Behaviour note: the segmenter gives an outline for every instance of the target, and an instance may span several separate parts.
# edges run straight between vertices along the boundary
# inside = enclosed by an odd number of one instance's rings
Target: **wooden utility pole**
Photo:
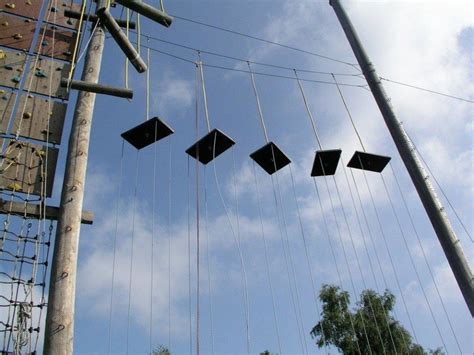
[[[380,79],[368,57],[346,12],[338,0],[329,0],[330,4],[333,8],[344,31],[363,73],[401,157],[408,171],[445,254],[472,316],[474,316],[474,281],[472,271],[442,205],[435,192],[410,140],[407,135],[402,125],[397,118],[386,94]]]
[[[58,355],[73,354],[75,296],[78,249],[86,172],[89,148],[90,136],[96,93],[81,91],[78,95],[70,134],[64,179],[61,196],[61,201],[57,225],[50,281],[45,332],[44,354]],[[92,35],[85,59],[82,80],[88,83],[97,83],[99,78],[105,35],[103,28],[99,24]]]

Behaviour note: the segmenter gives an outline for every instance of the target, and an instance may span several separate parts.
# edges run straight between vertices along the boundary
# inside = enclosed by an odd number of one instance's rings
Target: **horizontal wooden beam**
[[[66,78],[62,78],[60,82],[60,87],[68,87],[71,89],[90,92],[107,95],[129,99],[133,99],[133,91],[130,89],[113,87],[105,85],[92,83],[83,81],[72,80],[70,81]]]
[[[68,10],[64,10],[64,16],[67,17],[75,19],[80,19],[81,15],[81,13],[76,11]],[[83,20],[88,21],[95,22],[98,20],[98,16],[93,14],[87,15],[88,14],[84,15]],[[116,19],[117,24],[122,28],[126,28],[127,26],[127,22],[126,20]],[[129,21],[128,26],[128,28],[133,30],[136,29],[136,23],[131,21]]]
[[[20,216],[24,216],[30,218],[36,218],[40,219],[45,218],[48,220],[58,220],[59,208],[60,207],[48,206],[45,207],[45,211],[41,211],[41,205],[37,204],[14,201],[6,201],[0,198],[0,214],[10,214]],[[82,211],[81,219],[81,223],[89,225],[93,224],[93,212],[87,211]]]

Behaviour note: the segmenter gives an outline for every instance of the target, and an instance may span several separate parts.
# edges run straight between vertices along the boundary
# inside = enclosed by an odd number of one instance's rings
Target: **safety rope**
[[[267,280],[269,284],[270,292],[272,303],[273,318],[278,347],[279,354],[283,354],[282,349],[279,329],[278,324],[278,320],[276,310],[276,305],[274,292],[269,263],[268,251],[262,215],[262,210],[261,201],[260,190],[256,173],[255,164],[253,162],[252,167],[255,184],[257,201],[260,223],[261,231],[261,235],[264,248],[264,254]]]
[[[114,289],[116,257],[117,251],[117,241],[119,218],[120,204],[122,192],[123,165],[124,150],[125,142],[122,138],[122,143],[120,161],[119,176],[116,207],[115,216],[115,223],[113,239],[113,253],[111,273],[111,287],[109,307],[108,330],[107,354],[111,354],[112,325],[113,309],[113,302],[115,287]]]
[[[71,80],[75,69],[75,62],[79,44],[80,39],[82,36],[82,25],[86,8],[86,6],[87,0],[82,0],[82,2],[79,21],[78,32],[76,40],[74,47],[71,64],[71,66],[68,77],[68,84]]]

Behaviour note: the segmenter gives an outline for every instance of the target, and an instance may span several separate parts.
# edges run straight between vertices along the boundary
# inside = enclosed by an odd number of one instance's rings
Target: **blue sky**
[[[309,175],[316,144],[298,87],[294,80],[255,76],[269,136],[292,159],[291,172],[288,166],[276,175],[274,190],[271,179],[250,161],[248,155],[265,143],[248,74],[204,67],[211,125],[226,132],[238,144],[204,169],[200,165],[201,259],[201,353],[225,354],[246,354],[245,314],[241,264],[235,239],[239,238],[248,284],[251,352],[278,351],[270,289],[268,283],[261,227],[266,239],[282,352],[288,354],[302,353],[296,317],[300,318],[305,345],[310,353],[320,353],[308,333],[318,320],[299,222],[299,209],[316,290],[324,283],[339,283],[328,239],[333,243],[343,288],[350,292],[353,303],[364,286],[383,289],[385,283],[397,297],[397,318],[411,331],[400,288],[420,344],[431,349],[445,344],[450,352],[459,353],[423,257],[425,252],[463,353],[472,353],[472,321],[442,251],[370,93],[362,88],[342,87],[343,93],[368,151],[392,157],[393,172],[388,167],[383,174],[404,234],[398,227],[380,176],[368,172],[367,179],[382,226],[380,230],[363,173],[353,172],[363,205],[355,210],[341,164],[335,177],[351,233],[347,229],[333,180],[319,180],[322,213]],[[189,162],[184,152],[195,140],[195,66],[157,53],[151,53],[151,116],[158,115],[174,128],[176,134],[138,153],[128,145],[121,159],[121,133],[145,120],[145,75],[137,75],[130,66],[130,85],[134,90],[133,101],[102,96],[97,98],[92,133],[85,208],[95,212],[94,226],[82,226],[76,306],[75,353],[80,354],[105,353],[107,349],[113,243],[117,227],[116,255],[112,327],[112,353],[126,353],[127,322],[129,326],[129,353],[144,354],[149,350],[150,314],[153,321],[152,345],[169,345],[173,354],[189,354],[188,277],[188,227],[191,231],[191,280],[193,351],[196,319],[196,185],[194,160]],[[472,72],[472,4],[468,2],[343,1],[376,68],[381,76],[473,99]],[[473,104],[384,83],[398,115],[472,235],[472,127]],[[354,63],[355,59],[328,1],[164,1],[167,12],[239,31]],[[168,30],[144,18],[141,32],[193,47],[256,61],[326,72],[356,73],[355,68],[178,20]],[[359,146],[335,86],[305,82],[304,87],[325,148],[342,148],[345,163]],[[100,82],[121,87],[124,82],[124,59],[113,39],[107,40]],[[151,47],[196,61],[196,53],[150,40]],[[447,208],[468,258],[473,262],[472,243]],[[423,248],[419,247],[394,179],[399,180]],[[410,260],[412,257],[443,337],[439,337]],[[203,55],[203,63],[245,69],[241,63]],[[130,319],[127,318],[132,235],[134,239]],[[295,316],[289,282],[297,285],[300,312]],[[199,137],[205,133],[205,121],[201,95],[199,103]],[[154,269],[153,313],[150,309],[150,269]],[[255,70],[290,76],[291,72],[255,66]],[[331,81],[330,75],[300,74],[303,78]],[[339,76],[339,82],[362,83],[361,79]],[[376,283],[372,276],[364,239],[375,270]],[[219,195],[220,191],[226,204],[235,236]],[[347,256],[348,269],[339,237],[338,223]],[[154,261],[151,265],[151,236],[154,240]],[[59,197],[61,180],[57,179],[55,197]],[[171,248],[171,273],[168,268],[169,241]],[[171,275],[171,303],[168,296],[168,280]],[[380,264],[368,234],[373,236]],[[116,208],[119,186],[121,191],[118,214]],[[325,231],[323,215],[327,217],[329,234]],[[360,259],[362,276],[357,265],[355,251]],[[365,224],[361,213],[366,212],[369,228]],[[282,198],[275,207],[274,193]],[[122,179],[119,174],[121,160],[124,166]],[[364,232],[358,229],[358,213]],[[296,201],[292,188],[292,177],[295,183]],[[69,104],[69,118],[75,105]],[[156,154],[156,175],[152,171]],[[259,216],[259,202],[262,207],[262,220]]]

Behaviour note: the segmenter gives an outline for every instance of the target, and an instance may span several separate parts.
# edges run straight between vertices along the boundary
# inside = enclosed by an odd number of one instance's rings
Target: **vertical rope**
[[[301,330],[297,308],[295,298],[293,291],[293,285],[292,285],[290,272],[287,254],[285,246],[282,228],[282,223],[280,219],[279,209],[279,205],[276,191],[275,184],[272,177],[271,181],[272,181],[273,194],[275,206],[275,209],[280,238],[281,243],[285,262],[285,268],[287,275],[288,279],[293,310],[293,314],[294,314],[297,327],[298,335],[301,348],[301,353],[305,354],[305,346],[302,335]]]
[[[149,40],[148,36],[147,38],[147,65],[148,69],[146,73],[146,119],[147,121],[150,117],[149,111],[151,110],[149,108],[150,104],[150,73],[151,69],[150,64],[150,49],[148,44]],[[156,138],[155,136],[155,140],[156,142]]]
[[[380,174],[384,188],[390,204],[392,212],[395,217],[399,231],[402,236],[406,250],[410,258],[411,264],[413,268],[424,297],[435,325],[439,334],[441,334],[439,327],[433,312],[432,307],[427,296],[426,292],[424,288],[419,274],[410,250],[405,233],[403,230],[399,217],[396,211],[385,180],[382,174]],[[440,297],[442,307],[448,321],[448,324],[453,335],[457,346],[460,353],[463,353],[453,328],[443,301]],[[438,288],[436,282],[432,276],[436,291],[438,292],[438,296],[440,296]],[[430,267],[429,269],[430,273],[431,271]]]
[[[149,348],[150,354],[152,354],[153,346],[153,317],[154,281],[154,250],[155,228],[156,192],[156,174],[157,148],[157,144],[154,144],[153,170],[153,176],[152,199],[152,220],[151,243],[151,257],[150,280],[150,307],[149,330]],[[159,123],[155,122],[155,141],[156,143],[158,132],[158,124]],[[148,120],[148,113],[147,118]]]
[[[381,293],[382,292],[378,284],[375,273],[374,269],[367,245],[364,231],[363,231],[361,219],[360,215],[358,211],[353,193],[348,177],[344,163],[341,158],[341,161],[343,166],[343,170],[345,178],[350,194],[351,199],[354,209],[356,216],[361,237],[366,255],[369,263],[369,267],[371,271],[372,277],[373,277],[377,292]],[[385,313],[384,317],[385,323],[391,335],[390,324],[387,314],[388,314],[385,307],[382,302],[382,308]],[[406,340],[404,335],[403,340],[405,347],[408,350],[407,338]],[[364,285],[364,289],[367,289],[368,287],[365,282],[365,278],[363,278]],[[363,273],[361,268],[359,265],[360,272]],[[371,301],[370,303],[370,307],[373,308]],[[374,317],[375,320],[375,314]]]
[[[273,317],[274,321],[274,325],[277,339],[279,354],[283,354],[281,344],[280,334],[278,326],[278,321],[276,311],[276,305],[273,287],[270,270],[268,254],[262,215],[261,199],[260,194],[260,190],[256,173],[255,164],[253,162],[253,173],[255,182],[256,190],[257,201],[259,213],[262,241],[263,241],[265,262],[267,278],[269,285],[272,303]]]
[[[308,104],[306,96],[301,82],[300,81],[299,77],[298,77],[296,69],[294,69],[294,74],[302,96],[308,116],[310,119],[311,125],[316,139],[319,147],[319,148],[323,150],[321,140],[318,134],[314,118]]]
[[[410,314],[406,302],[400,283],[399,279],[398,274],[394,265],[393,259],[389,248],[387,242],[384,230],[381,223],[379,214],[375,204],[375,201],[373,195],[372,190],[368,181],[365,170],[362,170],[363,175],[365,183],[369,193],[371,203],[375,213],[377,223],[381,232],[383,243],[384,241],[385,248],[389,257],[390,264],[393,271],[397,286],[399,290],[406,313],[415,339],[417,338],[416,334]],[[442,342],[445,349],[447,348],[441,333],[439,333]],[[362,162],[359,156],[359,163],[363,166]]]
[[[324,224],[327,239],[329,243],[332,257],[338,278],[339,284],[342,290],[343,285],[341,273],[338,264],[335,252],[335,249],[330,236],[329,231],[329,227],[326,215],[323,208],[322,201],[318,186],[315,178],[313,176],[313,181],[320,209]],[[354,337],[356,340],[356,344],[357,352],[362,355],[361,348],[360,350],[359,340],[355,330],[353,317],[349,311],[349,320],[351,325],[351,329]],[[346,301],[349,304],[349,300],[347,296]]]
[[[199,355],[200,353],[200,198],[199,194],[200,190],[199,181],[199,147],[197,150],[197,156],[195,161],[196,185],[196,272],[197,276],[196,287],[196,354]],[[195,128],[196,132],[196,137],[200,136],[199,135],[199,113],[196,106]],[[202,80],[203,90],[204,90],[204,84]],[[200,71],[201,75],[201,80],[202,78],[202,71]],[[203,68],[199,66],[201,69]],[[206,99],[205,104],[206,106]]]
[[[210,325],[211,347],[211,354],[214,355],[215,342],[214,335],[214,331],[213,310],[212,303],[213,299],[212,294],[211,265],[211,261],[209,243],[210,236],[209,227],[208,205],[207,192],[207,184],[206,167],[204,166],[204,190],[205,212],[206,239],[206,249],[207,267],[208,287],[209,299]]]
[[[126,354],[130,353],[129,352],[129,335],[131,315],[132,286],[133,268],[134,247],[135,231],[136,204],[137,200],[138,181],[139,163],[139,150],[137,150],[136,157],[136,164],[134,192],[132,208],[132,222],[131,245],[131,252],[129,274],[128,301],[127,314],[127,319],[126,342]]]
[[[114,287],[115,272],[116,256],[117,242],[118,228],[119,212],[121,196],[121,188],[123,172],[124,141],[122,138],[122,143],[120,163],[119,176],[119,182],[117,195],[116,210],[115,223],[113,245],[112,273],[111,276],[111,289],[109,309],[108,332],[107,350],[107,354],[110,354],[111,348],[112,326],[113,307]]]
[[[128,88],[129,86],[129,61],[128,57],[125,57],[125,88]],[[126,11],[126,35],[127,39],[129,38],[130,26],[129,27],[130,19],[130,10],[127,6]]]
[[[187,174],[188,185],[187,218],[187,236],[188,258],[188,314],[189,336],[189,347],[190,355],[194,354],[193,353],[192,328],[192,301],[191,296],[192,298],[191,287],[191,229],[190,231],[191,225],[191,192],[190,169],[190,161],[188,155]]]
[[[168,187],[168,215],[167,222],[168,226],[167,230],[168,234],[168,349],[172,349],[171,334],[172,325],[171,321],[172,317],[171,316],[171,293],[172,289],[171,284],[171,207],[172,199],[171,201],[172,193],[172,143],[171,145],[172,139],[168,140],[169,144],[169,164]]]
[[[269,140],[264,120],[261,106],[258,94],[256,85],[253,71],[251,69],[250,63],[248,60],[247,63],[251,77],[252,84],[254,93],[256,100],[259,116],[266,142],[268,144]]]
[[[207,127],[208,132],[210,132],[210,125],[208,107],[207,96],[205,86],[203,71],[203,65],[199,52],[198,53],[199,57],[198,66],[200,74],[204,103],[205,114]]]
[[[317,317],[322,321],[320,314],[320,306],[317,295],[314,279],[313,273],[308,252],[308,249],[301,216],[299,205],[296,193],[295,183],[293,174],[291,164],[289,164],[290,174],[293,194],[296,206],[297,214],[299,223],[300,231],[304,247],[306,260],[310,277],[312,291],[314,296],[317,313]],[[329,354],[329,350],[326,343],[326,339],[323,322],[321,322],[322,325],[321,330],[322,328],[322,335],[325,347],[326,353]]]

